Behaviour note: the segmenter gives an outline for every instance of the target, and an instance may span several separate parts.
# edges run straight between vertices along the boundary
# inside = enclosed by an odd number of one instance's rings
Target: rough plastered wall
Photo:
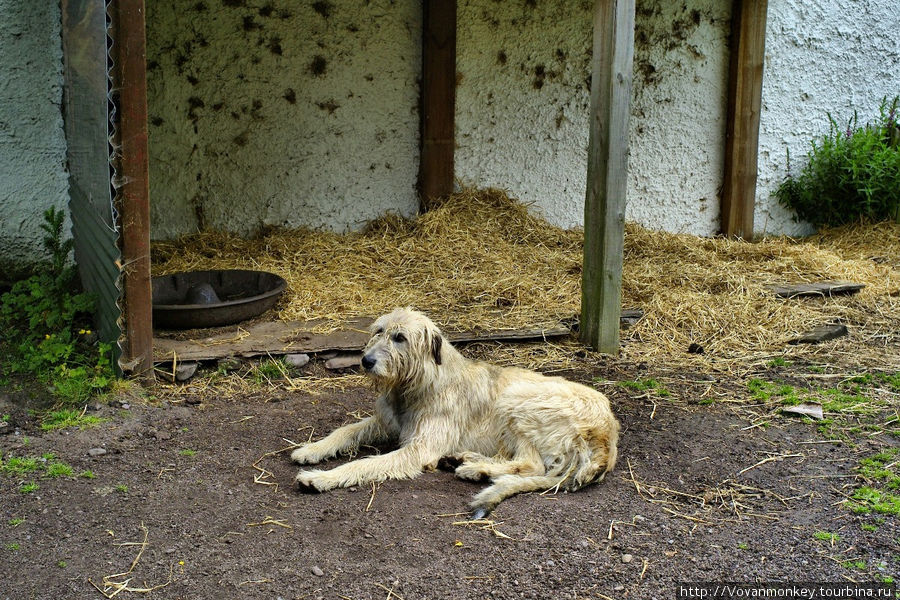
[[[795,222],[791,214],[769,196],[786,175],[786,150],[790,150],[793,170],[797,170],[803,164],[812,137],[828,133],[827,112],[843,125],[857,110],[860,124],[877,117],[879,102],[884,97],[892,98],[900,93],[900,4],[895,0],[874,0],[847,2],[836,0],[774,0],[769,3],[759,149],[759,173],[755,227],[757,234],[769,233],[806,234],[812,231],[810,225]]]
[[[417,2],[378,0],[363,3],[352,0],[178,0],[147,3],[149,133],[152,237],[159,239],[208,228],[251,234],[268,225],[328,228],[340,231],[357,228],[389,210],[410,216],[419,207],[415,188],[418,165],[418,77],[421,70],[421,8]]]
[[[41,241],[44,235],[40,228],[43,211],[51,207],[65,208],[68,199],[65,160],[66,147],[61,112],[62,82],[61,16],[58,2],[22,2],[18,0],[0,0],[0,277],[13,275],[44,257]]]
[[[458,19],[457,174],[464,183],[505,188],[556,224],[566,227],[582,225],[588,136],[590,57],[592,41],[592,1],[547,0],[498,3],[491,0],[461,0]],[[627,218],[653,228],[702,234],[714,234],[718,227],[718,188],[721,183],[728,58],[727,41],[730,24],[730,2],[723,0],[694,0],[688,3],[656,0],[642,0],[637,3]]]

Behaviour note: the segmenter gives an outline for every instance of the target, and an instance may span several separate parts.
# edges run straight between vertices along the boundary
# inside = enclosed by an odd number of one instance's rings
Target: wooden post
[[[733,238],[752,239],[754,231],[754,213],[757,176],[758,144],[765,46],[767,0],[733,0],[731,38],[731,49],[727,111],[723,193],[721,207],[721,227],[724,234]]]
[[[117,176],[123,183],[117,187],[122,251],[122,265],[124,298],[125,340],[121,364],[129,366],[133,373],[143,378],[152,378],[152,302],[150,268],[150,239],[146,67],[145,9],[144,0],[115,0],[110,5],[112,39],[113,87],[118,90],[118,118],[116,126],[116,139],[119,159],[115,165]]]
[[[423,44],[421,106],[421,150],[419,174],[419,189],[423,210],[427,210],[433,200],[452,193],[454,182],[456,66],[456,21],[457,5],[456,0],[426,0],[423,4]]]
[[[596,0],[594,14],[590,125],[584,226],[585,232],[580,330],[581,340],[601,352],[618,354],[621,302],[624,227],[627,181],[627,164],[634,42],[635,0]]]

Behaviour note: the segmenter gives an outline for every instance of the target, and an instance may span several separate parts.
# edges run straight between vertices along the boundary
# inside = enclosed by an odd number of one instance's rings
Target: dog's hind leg
[[[472,510],[471,519],[482,519],[489,515],[501,501],[513,495],[527,492],[552,490],[565,482],[567,475],[551,476],[542,475],[536,476],[526,476],[507,474],[495,477],[492,484],[477,494],[470,503]]]
[[[487,457],[474,453],[466,453],[462,455],[463,461],[455,470],[456,476],[462,479],[477,481],[492,480],[503,475],[537,476],[545,474],[545,468],[540,456],[535,449],[530,449],[518,452],[514,458]]]

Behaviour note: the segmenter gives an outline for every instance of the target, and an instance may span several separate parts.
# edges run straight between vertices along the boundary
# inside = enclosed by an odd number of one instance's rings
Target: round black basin
[[[165,329],[183,329],[213,327],[236,323],[257,316],[275,305],[280,295],[288,286],[282,277],[268,272],[245,270],[212,270],[176,273],[152,278],[153,327]]]

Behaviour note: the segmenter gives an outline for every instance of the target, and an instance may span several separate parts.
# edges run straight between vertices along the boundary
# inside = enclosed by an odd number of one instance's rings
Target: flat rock
[[[318,577],[320,577],[324,576],[324,571],[318,566],[313,566],[311,569],[312,574]]]
[[[179,381],[180,382],[186,381],[194,376],[199,366],[199,362],[193,361],[188,361],[184,362],[178,362],[175,367],[174,374],[171,365],[161,368],[156,372],[169,382]]]
[[[92,457],[98,457],[107,454],[107,450],[104,448],[98,447],[96,448],[92,448],[87,451],[88,455]]]
[[[842,324],[830,324],[817,327],[787,342],[792,345],[801,344],[817,344],[848,335],[848,328]]]
[[[845,294],[855,294],[866,285],[852,282],[834,281],[824,281],[822,282],[790,284],[774,285],[769,287],[778,297],[789,298],[801,296],[829,296]]]
[[[339,370],[359,366],[361,358],[361,355],[357,354],[347,355],[337,356],[326,361],[325,363],[325,367],[330,370]]]
[[[284,362],[290,366],[297,368],[302,367],[309,363],[310,359],[310,355],[303,353],[297,354],[286,354],[284,357]]]

